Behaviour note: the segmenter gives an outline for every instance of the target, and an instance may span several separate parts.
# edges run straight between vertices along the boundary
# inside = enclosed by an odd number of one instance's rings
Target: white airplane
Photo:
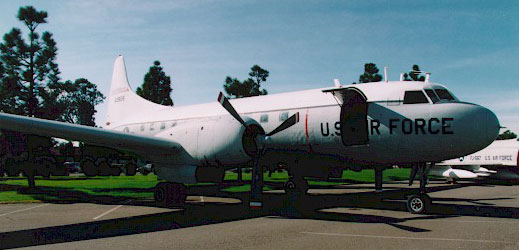
[[[516,139],[510,139],[508,140],[499,140],[495,141],[485,148],[479,151],[469,155],[444,161],[436,164],[434,168],[430,170],[429,175],[445,177],[452,181],[458,179],[468,179],[481,177],[485,178],[486,177],[498,179],[513,180],[519,180],[519,141]]]
[[[184,184],[202,181],[221,182],[226,170],[252,162],[253,171],[250,206],[261,206],[261,166],[277,165],[281,163],[288,166],[291,177],[284,186],[287,192],[306,193],[308,186],[304,177],[317,177],[326,178],[337,170],[367,168],[376,169],[376,189],[382,189],[382,170],[396,164],[413,167],[413,178],[418,169],[426,169],[426,162],[437,162],[473,153],[485,147],[495,139],[499,130],[499,123],[493,112],[481,106],[460,101],[444,86],[429,82],[381,82],[342,86],[337,81],[335,88],[317,89],[229,100],[220,93],[219,102],[177,107],[167,107],[150,102],[136,95],[129,86],[123,56],[118,56],[115,61],[109,97],[106,129],[96,128],[7,114],[0,114],[0,128],[28,133],[74,140],[131,151],[152,162],[158,177],[166,181],[156,185],[154,196],[156,201],[176,204],[185,202],[186,193]],[[431,200],[425,192],[426,175],[421,175],[420,193],[409,197],[407,204],[412,213],[424,212]]]

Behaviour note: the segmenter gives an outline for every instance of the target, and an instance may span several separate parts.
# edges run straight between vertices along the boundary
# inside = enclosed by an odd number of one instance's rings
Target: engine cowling
[[[180,121],[173,127],[157,135],[159,137],[170,139],[181,144],[189,155],[196,161],[198,166],[210,165],[215,166],[231,166],[245,163],[251,159],[251,153],[256,150],[254,139],[255,134],[249,132],[239,123],[230,116],[217,116],[205,120],[189,121]],[[246,118],[246,123],[251,126],[261,128],[254,119]]]

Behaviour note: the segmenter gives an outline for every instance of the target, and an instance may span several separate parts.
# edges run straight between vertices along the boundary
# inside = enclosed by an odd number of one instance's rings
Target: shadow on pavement
[[[325,209],[340,207],[400,211],[407,211],[404,196],[416,193],[416,189],[411,188],[386,191],[382,193],[366,192],[335,194],[313,194],[302,196],[289,196],[282,193],[264,193],[264,208],[260,210],[252,210],[247,207],[248,201],[248,193],[233,193],[219,191],[223,185],[210,185],[193,187],[189,188],[188,194],[193,195],[227,197],[242,200],[242,203],[208,203],[188,202],[182,210],[138,216],[65,225],[6,232],[0,233],[0,248],[7,248],[24,247],[128,235],[177,229],[214,224],[261,217],[276,219],[305,219],[359,223],[377,223],[390,225],[396,228],[410,232],[426,232],[430,230],[401,224],[408,221],[443,219],[462,216],[474,216],[519,219],[519,208],[493,206],[490,202],[494,200],[504,200],[508,198],[482,199],[463,199],[447,198],[437,199],[443,203],[433,203],[430,215],[417,215],[409,214],[403,218],[356,213],[330,212]],[[151,199],[140,199],[125,197],[96,196],[81,192],[54,188],[41,188],[37,190],[25,190],[25,192],[57,198],[47,202],[57,202],[61,199],[65,199],[71,202],[81,202],[145,206],[157,206]],[[472,184],[459,184],[455,185],[432,187],[428,188],[429,192],[436,192],[444,190],[460,188]],[[444,202],[468,202],[475,205],[455,205]],[[150,189],[143,189],[142,192],[150,192]]]

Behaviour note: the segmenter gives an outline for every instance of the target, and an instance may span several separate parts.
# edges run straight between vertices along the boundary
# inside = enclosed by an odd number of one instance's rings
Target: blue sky
[[[444,84],[463,100],[487,106],[496,113],[502,125],[519,134],[519,1],[322,1],[218,1],[208,0],[164,1],[91,1],[74,0],[70,1],[0,1],[0,33],[4,34],[14,27],[23,27],[15,16],[20,6],[30,5],[48,12],[48,23],[40,26],[37,31],[48,30],[54,34],[59,50],[58,60],[63,81],[84,77],[97,84],[103,93],[107,94],[111,77],[113,61],[118,54],[124,54],[130,83],[134,89],[142,83],[143,77],[155,59],[160,61],[166,73],[171,76],[174,90],[172,96],[176,106],[215,101],[226,75],[245,79],[251,66],[257,64],[271,72],[264,87],[271,93],[332,86],[334,78],[339,78],[343,84],[357,81],[365,63],[374,62],[382,70],[384,66],[389,66],[389,80],[397,80],[401,72],[407,72],[413,64],[418,64],[423,70],[432,72],[431,81]],[[97,107],[99,112],[96,120],[99,125],[105,122],[106,103]]]

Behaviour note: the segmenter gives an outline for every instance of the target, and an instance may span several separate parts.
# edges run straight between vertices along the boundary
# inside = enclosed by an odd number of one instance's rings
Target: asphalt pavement
[[[210,249],[462,249],[519,249],[519,186],[483,185],[467,183],[452,185],[433,182],[429,189],[433,202],[430,214],[415,215],[406,211],[404,197],[415,192],[403,182],[385,185],[385,191],[380,194],[373,192],[373,185],[363,184],[342,185],[331,188],[313,188],[306,197],[290,197],[278,191],[264,194],[264,209],[251,211],[246,205],[247,193],[218,193],[217,188],[203,187],[190,189],[187,205],[183,208],[157,207],[152,200],[114,200],[106,202],[6,204],[0,206],[0,248],[29,247],[41,249]]]

